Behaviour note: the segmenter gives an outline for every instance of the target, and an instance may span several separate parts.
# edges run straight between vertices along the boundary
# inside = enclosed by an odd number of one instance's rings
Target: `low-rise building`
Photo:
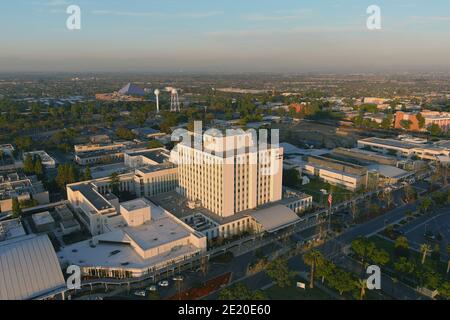
[[[48,169],[52,169],[56,167],[56,161],[51,156],[47,154],[47,152],[40,150],[42,151],[35,151],[24,153],[23,158],[24,159],[28,154],[31,155],[32,158],[39,157],[41,160],[44,167]]]
[[[25,236],[26,232],[20,219],[10,219],[12,220],[1,221],[0,224],[0,242],[3,241],[19,237]]]
[[[199,232],[205,235],[209,240],[229,238],[247,233],[258,232],[274,232],[286,226],[286,221],[280,218],[277,224],[277,228],[272,229],[273,225],[269,226],[265,229],[260,227],[256,223],[253,215],[259,216],[259,211],[264,210],[264,215],[272,214],[271,220],[277,220],[279,210],[287,211],[278,207],[284,207],[291,212],[289,223],[294,223],[297,219],[300,213],[312,207],[312,197],[308,195],[302,194],[286,193],[284,198],[278,201],[266,204],[254,209],[245,210],[228,217],[222,217],[201,206],[201,202],[190,201],[174,191],[173,192],[165,193],[150,198],[152,201],[167,210]],[[274,208],[276,209],[266,210],[268,208]]]
[[[120,215],[124,222],[124,226],[116,228],[107,233],[94,237],[90,240],[77,243],[64,248],[59,254],[61,263],[76,264],[80,266],[84,275],[108,278],[123,278],[140,277],[146,275],[156,275],[162,272],[169,265],[178,265],[189,264],[193,259],[200,258],[207,248],[206,237],[193,229],[166,210],[145,199],[141,198],[120,204]]]
[[[32,176],[28,177],[22,174],[15,172],[14,173],[4,174],[0,174],[0,212],[8,212],[12,210],[12,203],[14,198],[17,198],[19,202],[35,200],[40,204],[49,204],[49,193],[45,189],[42,183],[38,180],[36,176]]]
[[[429,143],[420,141],[404,139],[385,139],[373,137],[365,139],[358,140],[358,148],[360,148],[385,154],[388,154],[406,158],[416,157],[425,160],[437,161],[439,156],[443,156],[448,157],[450,154],[450,148],[438,143]]]
[[[164,136],[165,134],[158,130],[152,128],[146,127],[142,127],[144,128],[138,128],[130,130],[136,135],[139,137],[149,139]]]
[[[324,156],[309,156],[305,165],[305,170],[307,174],[316,176],[328,183],[351,191],[355,191],[367,187],[367,170],[364,166],[335,159]]]
[[[406,120],[409,124],[406,129],[413,131],[424,131],[432,125],[436,125],[441,128],[444,133],[448,132],[450,125],[450,112],[443,112],[424,110],[420,112],[409,112],[397,111],[395,119],[395,128],[400,129],[405,129],[404,124]],[[418,118],[419,113],[423,117],[424,121],[421,127]]]
[[[50,212],[47,211],[38,213],[32,215],[32,219],[37,232],[41,233],[45,232],[49,232],[55,228],[55,221],[51,215]]]

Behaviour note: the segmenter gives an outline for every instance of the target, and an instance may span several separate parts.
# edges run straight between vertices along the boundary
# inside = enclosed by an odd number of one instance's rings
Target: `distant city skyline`
[[[450,71],[450,43],[447,39],[450,32],[450,3],[445,0],[422,1],[418,0],[339,0],[335,1],[269,0],[226,1],[192,0],[106,1],[66,0],[20,0],[11,2],[1,1],[0,8],[2,15],[0,22],[0,72],[256,72],[346,72],[385,71]],[[82,29],[78,31],[66,30],[67,10],[68,5],[78,5],[81,9]],[[381,8],[382,30],[371,31],[366,28],[367,7],[374,4]]]

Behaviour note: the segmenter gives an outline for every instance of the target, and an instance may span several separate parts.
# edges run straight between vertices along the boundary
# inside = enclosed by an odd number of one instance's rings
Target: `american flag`
[[[328,198],[328,202],[330,207],[332,206],[333,199],[332,194],[329,194]]]

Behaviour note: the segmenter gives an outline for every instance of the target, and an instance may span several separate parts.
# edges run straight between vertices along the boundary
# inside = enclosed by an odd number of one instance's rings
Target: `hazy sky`
[[[0,71],[185,71],[314,72],[385,70],[450,70],[450,0],[442,0],[219,0],[23,0],[0,1]],[[81,7],[82,30],[69,32],[66,27],[67,14],[66,9],[71,3]],[[367,7],[373,4],[380,6],[382,15],[382,30],[371,31],[366,28]]]

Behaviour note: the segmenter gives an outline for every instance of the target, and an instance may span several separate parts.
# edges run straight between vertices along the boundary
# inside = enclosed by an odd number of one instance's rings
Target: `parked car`
[[[180,275],[178,276],[174,276],[172,280],[175,281],[183,281],[184,279],[184,277]]]
[[[139,291],[135,291],[134,294],[136,296],[144,297],[146,296],[146,292],[143,290],[137,290]]]
[[[152,285],[148,287],[147,290],[151,292],[156,292],[157,290],[157,286],[156,285]]]
[[[169,285],[169,281],[167,280],[162,280],[164,281],[160,281],[158,284],[159,286],[164,287],[168,287]]]

